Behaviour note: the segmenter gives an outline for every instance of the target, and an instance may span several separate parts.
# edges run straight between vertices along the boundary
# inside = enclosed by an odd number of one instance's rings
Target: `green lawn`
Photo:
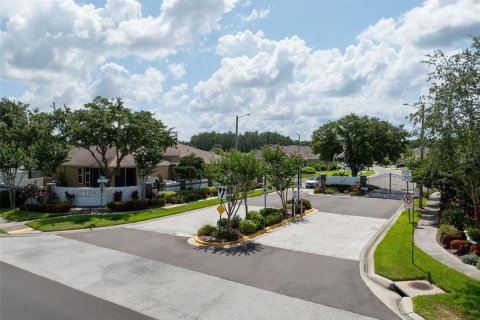
[[[448,293],[444,294],[413,297],[414,311],[427,319],[480,319],[480,282],[471,278],[444,265],[425,253],[415,246],[414,251],[415,263],[411,264],[411,225],[408,221],[408,214],[405,210],[374,252],[375,264],[375,272],[394,281],[417,279],[428,279]],[[416,222],[421,214],[415,210]]]
[[[67,214],[68,213],[49,213],[39,212],[27,211],[16,209],[4,209],[0,210],[0,216],[1,216],[9,220],[18,222],[21,221],[25,221],[39,219],[50,218],[54,217],[63,216]]]
[[[8,232],[4,231],[6,230],[0,229],[0,234],[8,234]]]
[[[130,213],[107,214],[101,215],[80,215],[65,217],[44,219],[40,220],[32,221],[26,224],[31,227],[40,231],[48,232],[103,227],[137,222],[176,214],[188,211],[216,205],[220,203],[220,199],[211,199],[207,200],[203,200],[169,208],[154,209],[140,212]],[[249,197],[254,197],[262,194],[262,190],[256,190],[248,194]]]
[[[325,174],[327,174],[327,176],[332,176],[335,174],[337,174],[345,172],[345,176],[349,176],[351,175],[351,171],[349,170],[331,170],[327,171],[318,171],[313,174],[310,174],[302,173],[302,178],[309,178],[313,176],[319,176],[324,173]],[[376,173],[374,171],[368,170],[370,171],[362,171],[362,172],[358,174],[361,175],[370,176]]]

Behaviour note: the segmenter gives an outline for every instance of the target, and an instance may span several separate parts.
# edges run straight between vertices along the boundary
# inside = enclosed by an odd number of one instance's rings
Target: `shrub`
[[[118,190],[114,192],[114,197],[113,195],[114,201],[115,202],[121,202],[122,200],[123,191],[122,190]]]
[[[327,194],[335,194],[337,191],[333,188],[328,187],[324,189],[324,193]]]
[[[470,227],[466,228],[468,235],[472,240],[476,242],[480,242],[480,228],[478,227]]]
[[[260,214],[265,217],[271,214],[276,214],[278,213],[282,215],[287,215],[287,211],[286,213],[285,210],[281,208],[263,208],[259,210],[259,212]]]
[[[41,212],[56,213],[68,212],[71,208],[72,207],[71,203],[65,202],[64,203],[60,202],[48,202],[50,203],[42,204],[29,204],[24,207],[29,211]]]
[[[315,194],[321,193],[325,193],[325,188],[315,188],[313,192]]]
[[[301,170],[302,173],[311,174],[315,174],[316,171],[315,168],[314,168],[310,166],[305,166],[307,167],[303,167]]]
[[[458,229],[462,229],[465,219],[465,215],[462,209],[457,207],[450,207],[452,208],[447,208],[441,211],[441,218],[442,224],[448,224],[453,225]]]
[[[478,270],[479,268],[480,270],[480,260],[479,260],[476,266]]]
[[[179,195],[177,195],[176,198],[176,204],[182,204],[186,202],[185,198],[183,196]],[[173,199],[172,200],[173,202]]]
[[[237,229],[241,228],[240,227],[241,221],[242,223],[242,219],[239,215],[235,215],[232,219],[232,228]]]
[[[241,233],[247,235],[254,233],[257,229],[257,224],[253,221],[248,219],[244,219],[240,224],[240,228],[239,228]]]
[[[262,228],[265,224],[265,218],[263,215],[256,211],[251,211],[247,213],[246,219],[253,221],[256,225],[257,230],[258,229]]]
[[[320,171],[324,170],[324,167],[319,163],[313,163],[312,165],[315,170],[316,171]]]
[[[176,204],[176,192],[170,191],[163,191],[158,193],[157,198],[161,198],[165,199],[166,203]]]
[[[131,199],[133,200],[137,200],[139,199],[138,190],[135,190],[131,192]]]
[[[332,165],[329,167],[328,168],[329,171],[336,170],[337,170],[337,165]]]
[[[465,240],[454,240],[450,242],[450,247],[451,249],[455,249],[457,254],[460,255],[462,255],[468,252],[470,248],[470,244]]]
[[[362,191],[358,190],[360,191],[351,191],[350,194],[352,196],[362,196]]]
[[[267,226],[270,226],[278,223],[282,221],[283,217],[284,216],[280,213],[279,212],[275,213],[272,213],[266,216],[265,218],[265,222]]]
[[[227,241],[233,241],[238,240],[238,235],[233,230],[229,230],[225,228],[220,228],[217,228],[214,233],[214,236],[219,239],[223,239]]]
[[[155,200],[155,204],[161,207],[165,206],[166,202],[164,198],[158,198],[156,199]]]
[[[312,208],[311,202],[307,199],[301,199],[301,201],[300,202],[296,204],[295,208],[295,212],[296,214],[300,214],[302,211],[302,210],[299,203],[301,203],[303,206],[303,212]],[[288,200],[287,203],[287,204],[292,204],[292,200]]]
[[[467,254],[460,257],[462,261],[463,262],[470,265],[476,266],[480,260],[478,256],[471,254]]]
[[[210,236],[214,235],[217,229],[216,227],[210,224],[205,224],[207,225],[204,225],[200,228],[198,229],[197,234],[199,236]]]
[[[473,246],[472,244],[471,250],[475,255],[480,256],[480,246],[478,244],[474,244]]]
[[[217,187],[213,186],[207,188],[209,191],[209,196],[217,196],[218,194],[218,192]]]
[[[443,239],[446,234],[449,233],[453,233],[458,231],[453,225],[449,225],[445,224],[440,226],[437,232],[437,241],[443,243]]]
[[[447,248],[450,248],[450,243],[454,240],[463,240],[466,238],[463,232],[459,231],[455,231],[453,232],[449,232],[444,235],[441,241],[443,245]]]
[[[108,203],[107,206],[110,210],[115,211],[128,211],[143,210],[147,208],[147,202],[145,201],[133,200],[125,202],[115,202],[113,201]]]

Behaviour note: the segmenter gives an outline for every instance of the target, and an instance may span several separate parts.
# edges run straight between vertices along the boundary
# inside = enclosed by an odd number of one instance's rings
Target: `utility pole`
[[[250,114],[248,113],[246,114],[245,114],[241,116],[236,115],[236,122],[235,139],[235,149],[238,150],[238,125],[239,119],[246,116],[250,116]]]

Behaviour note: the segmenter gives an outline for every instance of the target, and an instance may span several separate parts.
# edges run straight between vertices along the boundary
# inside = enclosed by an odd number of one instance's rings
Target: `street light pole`
[[[299,204],[302,205],[300,202],[300,182],[301,184],[300,175],[300,167],[298,167],[297,172],[297,193],[299,201]],[[298,156],[300,156],[300,134],[296,134],[298,135]]]
[[[235,133],[236,131],[235,140],[235,149],[238,150],[238,123],[239,119],[246,116],[250,116],[250,115],[248,112],[247,114],[240,116],[236,115],[236,129]]]
[[[425,115],[424,110],[425,112],[425,107],[424,103],[421,103],[421,107],[418,107],[414,105],[409,104],[405,102],[403,105],[408,106],[410,106],[417,109],[420,109],[421,115],[421,119],[420,138],[421,142],[420,155],[421,160],[423,161],[424,157],[424,123]],[[420,183],[416,183],[419,189],[419,208],[423,210],[423,185],[420,181]]]

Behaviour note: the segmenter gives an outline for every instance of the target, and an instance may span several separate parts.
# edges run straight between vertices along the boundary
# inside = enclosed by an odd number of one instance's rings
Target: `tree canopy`
[[[120,163],[128,154],[132,154],[143,147],[149,148],[153,147],[164,151],[169,147],[175,145],[177,141],[177,134],[171,128],[167,128],[161,121],[154,118],[152,113],[145,111],[133,111],[125,107],[121,98],[109,100],[102,97],[96,97],[92,102],[85,104],[84,108],[72,112],[66,108],[68,124],[65,129],[65,133],[71,143],[77,147],[84,148],[89,151],[96,161],[105,176],[111,180],[112,174],[119,174]],[[107,159],[107,151],[111,148],[115,149],[116,159],[115,171],[111,168]]]
[[[388,159],[395,162],[405,150],[407,143],[408,132],[401,126],[395,126],[387,122],[374,117],[360,116],[354,114],[350,114],[340,119],[324,124],[312,133],[312,140],[311,145],[312,151],[316,154],[320,154],[320,158],[324,160],[332,160],[335,154],[339,154],[344,151],[344,160],[350,167],[352,172],[352,176],[357,176],[361,166],[371,164],[375,161],[381,163]]]
[[[423,118],[423,127],[425,135],[423,143],[429,145],[430,151],[423,163],[417,165],[415,178],[428,186],[434,186],[442,190],[442,197],[444,201],[461,205],[466,212],[471,212],[477,223],[480,219],[480,36],[472,39],[472,47],[455,54],[447,55],[439,50],[428,56],[424,62],[431,68],[428,78],[429,88],[428,93],[420,98],[416,104],[419,108],[411,117],[415,125],[421,125]],[[471,202],[469,206],[464,199],[464,194],[468,194]]]

